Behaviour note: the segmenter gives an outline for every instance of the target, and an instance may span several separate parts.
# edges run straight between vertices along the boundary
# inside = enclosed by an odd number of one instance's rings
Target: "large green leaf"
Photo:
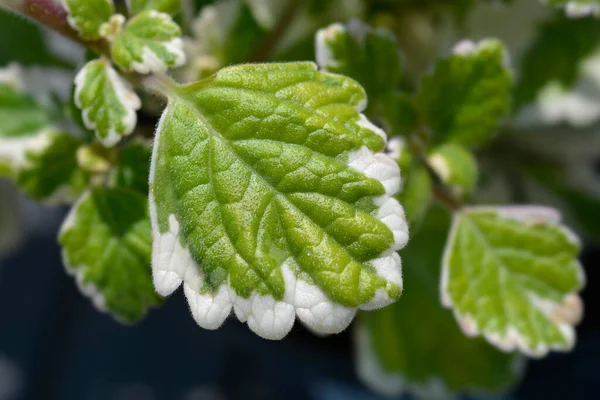
[[[401,58],[398,46],[392,33],[382,29],[375,29],[357,20],[353,20],[345,25],[336,23],[318,31],[316,37],[316,60],[320,67],[328,71],[349,76],[358,81],[365,89],[369,98],[369,107],[377,104],[382,96],[397,89],[400,80],[401,70]]]
[[[442,59],[437,62],[433,71],[423,77],[416,101],[425,123],[433,130],[434,141],[439,142],[449,141],[471,147],[483,144],[497,132],[501,120],[507,113],[510,107],[512,78],[507,63],[507,54],[501,42],[494,40],[483,40],[477,44],[467,41],[459,43],[450,57]]]
[[[62,226],[59,237],[60,244],[63,248],[63,258],[67,271],[74,275],[82,292],[91,298],[97,308],[110,312],[115,318],[125,323],[132,323],[142,318],[148,308],[162,302],[152,286],[150,261],[152,242],[151,228],[148,213],[146,196],[132,190],[119,188],[111,189],[99,187],[85,193],[74,206]]]
[[[395,304],[381,310],[369,313],[361,313],[356,328],[356,361],[359,377],[378,393],[396,396],[406,392],[423,399],[451,399],[462,393],[490,394],[507,390],[520,375],[522,360],[518,355],[504,353],[494,348],[481,338],[468,338],[463,334],[450,312],[440,305],[439,294],[440,266],[444,244],[448,231],[448,217],[438,212],[431,212],[429,218],[440,218],[443,222],[435,228],[428,227],[412,236],[409,245],[402,253],[403,263],[403,277],[406,289],[401,299]]]
[[[519,350],[531,356],[543,356],[550,350],[569,350],[576,340],[573,325],[579,321],[582,311],[582,305],[578,294],[584,283],[583,269],[577,260],[580,244],[576,236],[560,223],[560,216],[556,210],[540,207],[515,207],[481,207],[464,209],[456,214],[443,260],[442,298],[444,305],[452,308],[464,332],[470,336],[483,335],[489,342],[506,351]]]
[[[115,63],[124,70],[137,72],[142,74],[164,72],[173,67],[181,66],[185,61],[185,54],[183,50],[183,42],[181,38],[181,30],[169,14],[151,10],[142,12],[131,19],[127,23],[115,38],[111,48],[112,57]]]
[[[74,99],[77,107],[81,109],[84,122],[87,128],[95,131],[97,138],[106,146],[113,146],[120,140],[122,136],[130,134],[136,126],[137,120],[136,112],[141,106],[141,102],[129,83],[115,71],[108,60],[101,58],[87,63],[77,75],[75,79],[75,92]]]
[[[84,39],[89,40],[95,40],[101,38],[100,29],[103,24],[109,21],[110,17],[114,14],[115,9],[113,0],[61,0],[64,7],[68,14],[68,21],[72,28],[78,31],[80,36]]]
[[[400,296],[402,288],[400,260],[395,251],[407,242],[407,230],[403,209],[393,197],[399,186],[399,168],[393,160],[381,153],[385,145],[385,134],[360,114],[365,104],[365,94],[360,85],[348,78],[321,72],[311,63],[245,65],[225,68],[209,79],[194,84],[172,87],[168,105],[157,130],[152,161],[150,202],[154,239],[153,269],[155,285],[159,293],[166,295],[174,291],[182,282],[194,317],[202,327],[214,329],[221,325],[233,307],[239,319],[246,322],[254,332],[268,339],[279,339],[289,333],[296,315],[312,329],[322,333],[340,332],[351,322],[357,308],[372,309],[390,304]]]

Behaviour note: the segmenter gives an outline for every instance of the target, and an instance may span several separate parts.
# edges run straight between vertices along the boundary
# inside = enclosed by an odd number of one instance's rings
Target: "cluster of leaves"
[[[513,67],[502,40],[460,41],[427,70],[414,75],[407,66],[414,54],[403,49],[403,33],[396,30],[399,16],[448,13],[465,16],[479,2],[463,0],[450,8],[445,2],[223,0],[188,10],[177,0],[129,0],[121,10],[112,0],[63,0],[57,17],[88,50],[86,64],[74,75],[71,99],[58,107],[41,101],[27,81],[25,67],[12,64],[0,70],[0,175],[9,177],[30,197],[46,203],[74,203],[58,235],[66,268],[97,307],[125,323],[134,323],[182,284],[193,317],[203,328],[217,329],[232,312],[262,338],[283,339],[297,319],[323,335],[345,330],[358,312],[356,362],[360,377],[376,391],[394,395],[406,391],[425,398],[472,391],[499,392],[519,381],[525,356],[538,357],[572,348],[583,307],[578,294],[584,283],[583,270],[577,259],[581,243],[554,208],[513,205],[536,196],[524,197],[522,186],[540,185],[568,204],[577,226],[593,238],[598,225],[587,219],[600,202],[588,185],[573,185],[570,175],[579,165],[543,152],[532,134],[530,143],[519,138],[518,116],[542,104],[547,87],[558,83],[564,91],[578,83],[582,61],[600,45],[598,1],[545,1],[558,9],[539,27],[537,39]],[[507,184],[500,205],[488,205],[485,187],[499,178]],[[44,64],[66,67],[41,44],[39,54]],[[12,57],[23,64],[35,63],[30,53]],[[277,63],[229,65],[247,61],[273,61]],[[31,45],[43,40],[29,30]],[[168,102],[157,101],[149,92],[161,94]]]

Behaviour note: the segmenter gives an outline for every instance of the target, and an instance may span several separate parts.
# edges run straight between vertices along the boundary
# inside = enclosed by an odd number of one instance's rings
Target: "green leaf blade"
[[[52,121],[50,116],[46,110],[24,91],[24,84],[19,65],[13,64],[4,68],[0,68],[0,119],[3,123],[0,127],[0,175],[14,176],[26,162],[26,152],[41,147],[46,143],[42,134],[51,128]]]
[[[67,20],[72,28],[79,32],[80,36],[86,40],[95,40],[100,39],[100,27],[109,20],[114,13],[115,9],[113,0],[62,0],[62,3],[68,14]]]
[[[77,150],[82,144],[81,140],[69,134],[50,131],[44,133],[39,145],[25,153],[25,162],[16,175],[16,182],[19,187],[32,198],[49,204],[64,203],[69,203],[75,200],[85,188],[89,180],[89,176],[78,166],[76,155]]]
[[[407,289],[398,303],[378,311],[359,314],[359,324],[355,325],[356,369],[361,380],[378,393],[394,397],[405,394],[424,399],[439,398],[456,398],[463,394],[482,395],[497,395],[510,389],[522,374],[523,359],[517,354],[507,354],[496,349],[481,338],[467,338],[457,325],[450,311],[443,308],[439,300],[440,262],[448,229],[448,218],[437,209],[429,214],[429,221],[434,219],[439,226],[433,227],[425,220],[423,229],[413,236],[408,246],[402,252],[404,266],[403,275]]]
[[[479,207],[464,210],[455,217],[451,235],[447,245],[443,263],[442,298],[445,306],[452,307],[463,330],[468,336],[483,335],[489,342],[506,351],[517,350],[532,356],[543,356],[550,350],[568,350],[573,346],[575,338],[574,324],[579,321],[582,311],[581,300],[577,294],[584,284],[583,270],[576,258],[580,245],[574,234],[559,223],[559,215],[555,210],[538,207],[515,207],[493,208]]]
[[[141,107],[141,101],[130,85],[113,69],[108,60],[103,58],[88,62],[77,75],[75,79],[75,102],[78,108],[82,110],[82,117],[87,128],[95,131],[98,139],[107,147],[113,146],[120,140],[123,135],[127,135],[134,131],[137,121],[136,111]]]
[[[161,298],[155,293],[152,285],[150,261],[152,242],[151,228],[147,210],[147,201],[144,195],[128,189],[119,189],[97,188],[83,194],[73,208],[63,224],[59,236],[59,241],[63,249],[63,258],[67,271],[75,277],[82,292],[91,298],[97,308],[107,311],[122,323],[134,323],[143,317],[148,308],[160,304]]]
[[[392,33],[382,29],[374,29],[358,20],[353,20],[345,25],[338,23],[329,26],[318,31],[316,37],[316,59],[318,65],[328,71],[345,75],[357,80],[365,89],[369,97],[369,106],[377,104],[382,96],[396,89],[399,84],[402,64],[399,49]]]
[[[123,29],[117,36],[112,45],[111,52],[114,62],[125,71],[135,71],[142,74],[166,72],[169,68],[181,66],[185,63],[185,54],[183,50],[183,42],[181,38],[181,29],[173,20],[169,14],[151,10],[146,10],[129,20]]]
[[[369,146],[380,150],[385,142],[380,131],[372,129],[354,108],[364,104],[364,92],[352,81],[344,77],[320,73],[312,63],[288,64],[250,65],[226,68],[209,80],[178,88],[178,94],[172,96],[159,126],[153,156],[151,178],[151,213],[155,238],[154,281],[159,293],[169,294],[182,283],[196,321],[203,327],[213,329],[219,327],[233,306],[237,316],[259,335],[271,339],[280,339],[290,330],[296,315],[313,329],[325,333],[339,332],[349,324],[357,307],[376,308],[394,301],[401,293],[400,259],[389,249],[403,247],[408,236],[402,208],[392,197],[399,185],[399,171],[396,163],[380,153],[373,153]],[[170,262],[172,253],[180,262]]]
[[[433,72],[423,77],[416,101],[418,107],[426,123],[433,130],[434,142],[441,143],[448,141],[470,147],[476,147],[486,142],[497,132],[501,120],[510,110],[512,79],[507,63],[506,51],[501,43],[495,40],[484,40],[477,44],[467,41],[459,43],[450,57],[438,61]]]

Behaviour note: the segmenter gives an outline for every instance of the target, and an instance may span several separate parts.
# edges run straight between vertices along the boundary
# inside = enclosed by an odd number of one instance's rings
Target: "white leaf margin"
[[[95,131],[97,137],[105,147],[111,147],[118,143],[122,136],[131,134],[135,128],[137,123],[137,115],[136,111],[141,108],[141,101],[129,83],[111,66],[109,61],[102,58],[88,62],[79,72],[74,79],[75,87],[74,101],[76,105],[82,112],[82,116],[85,126],[89,129]],[[91,120],[89,114],[90,110],[82,107],[81,100],[81,95],[84,85],[88,78],[89,71],[88,66],[97,62],[102,62],[105,69],[105,73],[113,87],[117,98],[122,105],[126,109],[126,114],[123,119],[125,127],[124,132],[117,132],[115,123],[111,128],[105,137],[101,137],[96,128],[98,122]]]
[[[238,296],[229,283],[222,285],[214,296],[197,292],[204,280],[200,267],[192,258],[187,248],[182,246],[179,236],[180,223],[173,214],[169,216],[169,231],[160,234],[156,204],[152,189],[149,194],[149,209],[153,233],[152,268],[156,292],[165,297],[171,294],[183,283],[184,291],[193,317],[201,328],[213,330],[220,327],[233,309],[238,319],[246,323],[251,330],[261,337],[270,340],[279,340],[286,336],[292,328],[296,317],[311,330],[320,334],[336,334],[347,328],[354,318],[357,309],[345,307],[332,301],[320,288],[296,277],[285,261],[281,266],[285,287],[284,299],[278,302],[270,295],[252,294],[247,300]],[[378,207],[377,216],[393,233],[394,243],[377,258],[371,261],[378,275],[402,288],[402,261],[397,251],[404,247],[408,241],[408,226],[403,208],[393,196],[399,191],[401,183],[400,169],[397,163],[385,153],[374,153],[365,146],[348,155],[348,165],[358,171],[381,182],[385,189],[385,194],[373,199]],[[150,170],[150,188],[153,184],[162,125],[168,113],[169,104],[161,117],[156,133]],[[392,303],[384,289],[378,289],[371,301],[357,308],[365,310],[372,310],[386,306]],[[385,137],[385,133],[360,114],[360,126]],[[363,102],[356,107],[361,114],[367,104]]]
[[[68,3],[68,0],[60,0],[60,3],[66,12],[67,14],[67,21],[70,27],[80,34],[82,33],[82,31],[78,24],[76,19],[73,15],[73,12],[71,8]],[[114,0],[102,0],[107,4],[114,6]],[[100,37],[100,32],[95,33]],[[80,0],[84,2],[89,0]],[[105,21],[105,23],[107,22],[109,21]]]
[[[184,40],[180,37],[175,37],[167,41],[157,41],[163,48],[167,52],[176,57],[174,63],[168,63],[146,46],[143,47],[141,61],[132,61],[128,69],[142,74],[157,73],[164,73],[170,68],[175,68],[184,65],[186,61],[186,54],[184,50]],[[149,10],[139,14],[135,18],[146,15],[150,18],[157,19],[156,24],[175,24],[172,18],[169,14],[153,10]]]
[[[462,212],[493,212],[502,218],[515,220],[529,224],[550,224],[558,226],[572,243],[580,245],[578,236],[566,226],[561,223],[561,215],[556,209],[540,206],[499,206],[478,206],[464,207],[461,211],[454,213],[452,224],[445,248],[442,260],[442,277],[440,281],[440,292],[442,305],[452,310],[455,318],[464,334],[469,337],[482,336],[492,345],[505,352],[519,351],[528,356],[540,359],[551,351],[568,351],[574,346],[576,337],[574,326],[581,319],[583,312],[583,303],[577,293],[579,289],[564,296],[562,304],[537,297],[531,293],[529,297],[534,306],[550,320],[557,325],[567,342],[567,346],[541,343],[537,348],[532,348],[528,343],[527,338],[523,336],[515,326],[509,326],[504,334],[482,332],[482,329],[471,315],[461,313],[455,306],[447,289],[449,281],[449,261],[452,245],[455,240]],[[579,275],[580,287],[584,287],[586,279],[583,268],[579,263]]]

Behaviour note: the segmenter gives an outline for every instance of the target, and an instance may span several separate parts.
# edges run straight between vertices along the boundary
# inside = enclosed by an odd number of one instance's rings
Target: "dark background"
[[[378,399],[358,382],[353,367],[351,330],[325,338],[315,337],[298,324],[284,341],[274,342],[261,339],[232,317],[219,331],[202,330],[191,317],[182,292],[176,292],[161,308],[152,310],[140,324],[130,327],[124,326],[94,309],[90,302],[79,293],[73,280],[64,271],[55,237],[63,210],[37,210],[50,221],[44,228],[29,228],[25,240],[16,252],[0,261],[0,400],[42,399],[89,400],[145,400],[298,399]],[[600,274],[594,268],[600,258],[600,249],[587,247],[581,258],[587,270],[588,282],[583,294],[587,310],[584,321],[579,327],[578,345],[572,353],[553,354],[544,359],[529,362],[524,380],[508,399],[600,399],[600,322],[597,309]]]

